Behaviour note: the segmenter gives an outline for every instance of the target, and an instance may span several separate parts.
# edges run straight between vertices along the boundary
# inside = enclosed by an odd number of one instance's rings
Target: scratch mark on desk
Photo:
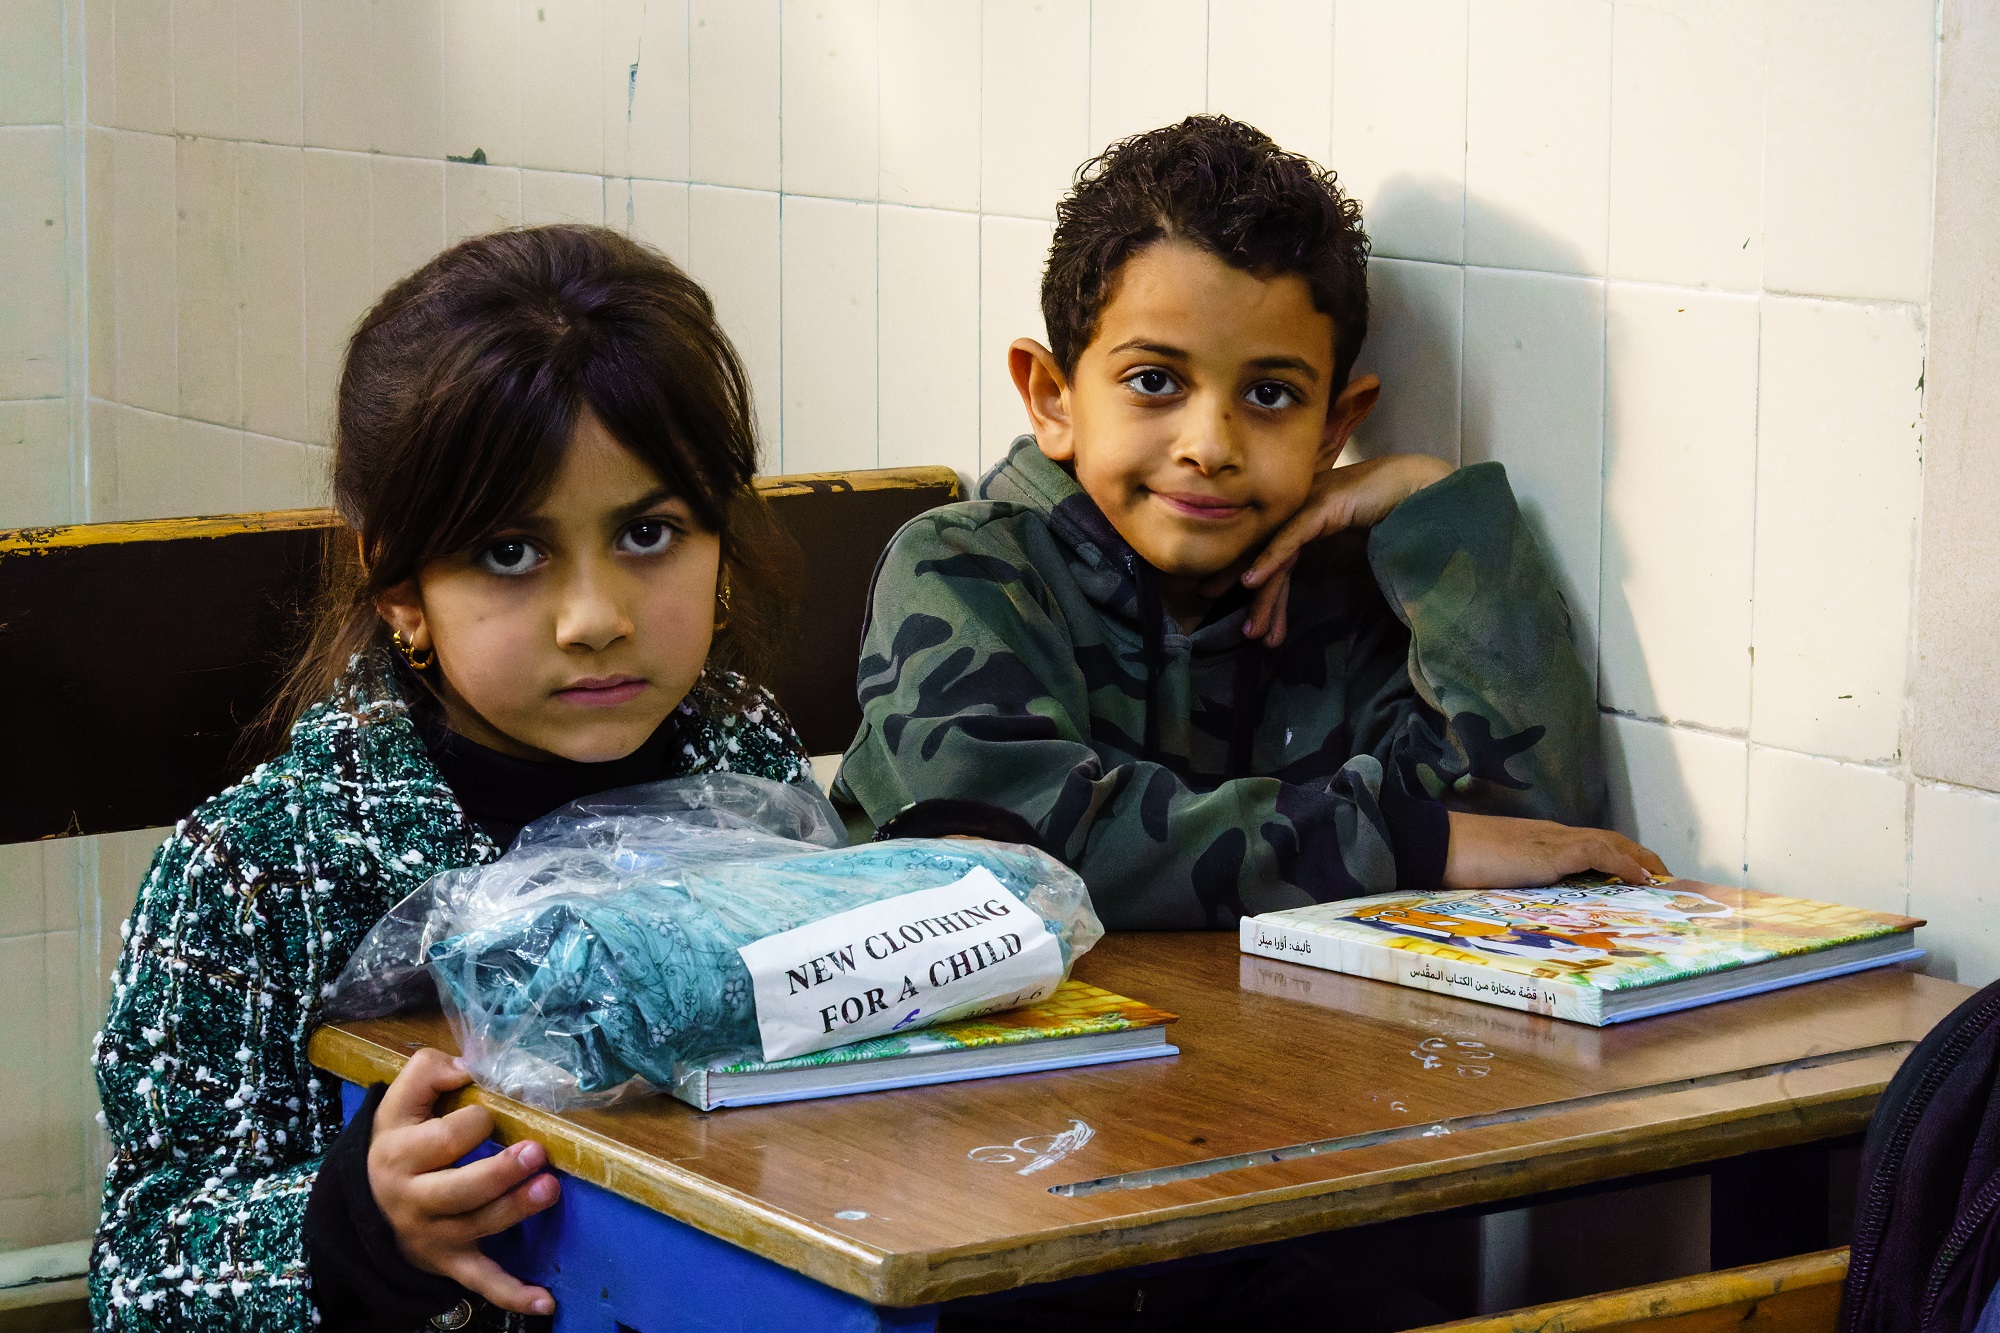
[[[1495,1052],[1477,1040],[1451,1040],[1441,1034],[1423,1040],[1409,1053],[1424,1070],[1438,1070],[1450,1065],[1459,1077],[1478,1078],[1486,1076],[1495,1057]]]
[[[1915,1047],[1915,1041],[1901,1040],[1646,1085],[1561,1099],[1521,1107],[1455,1117],[1423,1125],[1405,1125],[1250,1152],[1052,1186],[1049,1193],[1069,1197],[1086,1197],[1104,1192],[1147,1188],[1275,1163],[1424,1138],[1432,1138],[1557,1115],[1766,1078],[1778,1078],[1823,1067],[1891,1055],[1902,1057]]]
[[[1046,1169],[1087,1144],[1095,1137],[1095,1131],[1083,1120],[1072,1120],[1070,1128],[1054,1135],[1025,1136],[1005,1145],[986,1145],[972,1149],[966,1154],[970,1160],[986,1164],[1011,1164],[1025,1156],[1033,1158],[1015,1173],[1024,1176]]]

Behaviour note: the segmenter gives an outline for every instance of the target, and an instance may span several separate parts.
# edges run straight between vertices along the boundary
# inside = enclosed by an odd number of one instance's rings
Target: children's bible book
[[[1913,932],[1923,921],[1816,901],[1670,878],[1648,886],[1571,881],[1546,888],[1393,893],[1277,911],[1241,920],[1241,949],[1248,953],[1600,1026],[1627,1021],[1922,957]]]
[[[1164,1027],[1178,1016],[1070,978],[1040,1003],[965,1021],[880,1037],[781,1060],[676,1065],[673,1095],[703,1110],[780,1102],[1174,1055],[1179,1050],[1168,1042]]]

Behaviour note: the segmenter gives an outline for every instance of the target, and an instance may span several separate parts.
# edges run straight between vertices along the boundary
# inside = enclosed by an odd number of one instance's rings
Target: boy
[[[922,515],[899,534],[879,565],[858,679],[863,721],[836,788],[880,825],[920,801],[978,799],[1005,807],[1083,874],[1107,928],[1228,927],[1242,914],[1402,888],[1534,885],[1593,867],[1639,883],[1665,867],[1645,848],[1594,828],[1603,800],[1594,697],[1571,643],[1568,615],[1497,463],[1457,470],[1423,455],[1332,467],[1380,392],[1375,376],[1349,377],[1367,327],[1366,244],[1358,211],[1326,173],[1243,123],[1204,115],[1121,142],[1085,168],[1062,207],[1041,294],[1052,347],[1019,339],[1009,363],[1035,430],[980,482],[979,499]]]

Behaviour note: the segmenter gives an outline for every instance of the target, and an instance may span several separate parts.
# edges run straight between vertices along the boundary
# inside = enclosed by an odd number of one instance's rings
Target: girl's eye
[[[532,572],[543,560],[542,553],[530,543],[518,538],[496,542],[482,550],[475,558],[475,563],[487,572],[506,577],[520,576]]]
[[[1261,408],[1274,410],[1294,405],[1302,401],[1291,387],[1282,383],[1268,381],[1252,386],[1245,395],[1249,401]]]
[[[1141,396],[1152,397],[1166,396],[1176,391],[1180,387],[1170,373],[1158,368],[1146,368],[1126,378],[1125,383]]]
[[[621,547],[629,553],[640,555],[653,555],[662,553],[672,544],[673,530],[669,524],[660,520],[643,520],[628,527],[622,535],[620,541]]]

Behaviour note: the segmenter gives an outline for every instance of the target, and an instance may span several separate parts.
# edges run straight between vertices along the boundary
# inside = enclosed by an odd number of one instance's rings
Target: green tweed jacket
[[[500,851],[467,817],[426,753],[391,673],[380,660],[358,660],[338,691],[298,720],[286,750],[183,820],[156,854],[125,932],[109,1015],[96,1044],[95,1072],[113,1151],[90,1275],[92,1315],[98,1329],[306,1331],[318,1323],[303,1247],[304,1208],[323,1154],[343,1125],[337,1084],[310,1066],[305,1049],[327,991],[367,931],[386,910],[438,871],[493,859]],[[773,700],[732,676],[704,676],[681,706],[686,773],[728,769],[790,782],[810,781],[803,748]],[[481,1328],[520,1322],[487,1309]]]
[[[1235,594],[1190,633],[1163,614],[1155,578],[1067,471],[1023,437],[980,484],[980,499],[935,509],[904,527],[878,565],[857,680],[864,724],[845,757],[835,797],[859,805],[878,825],[923,798],[978,798],[1016,810],[1085,878],[1106,927],[1177,929],[1232,926],[1240,915],[1400,888],[1435,888],[1447,853],[1446,797],[1481,811],[1589,824],[1600,818],[1603,794],[1594,688],[1573,646],[1570,617],[1499,463],[1464,468],[1407,499],[1376,527],[1311,545],[1293,573],[1287,642],[1273,651],[1242,636],[1246,598]]]

